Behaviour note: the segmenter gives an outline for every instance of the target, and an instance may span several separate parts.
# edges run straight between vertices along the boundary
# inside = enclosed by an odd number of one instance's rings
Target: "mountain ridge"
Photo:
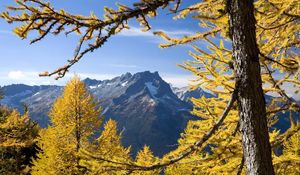
[[[138,150],[142,148],[145,144],[149,146],[156,156],[161,156],[177,147],[171,145],[176,145],[178,139],[185,128],[188,121],[201,119],[190,114],[193,107],[190,98],[199,98],[203,96],[209,98],[215,96],[199,88],[192,90],[187,87],[178,88],[173,87],[162,79],[158,72],[145,71],[133,74],[127,73],[108,80],[99,80],[87,78],[83,80],[91,93],[103,109],[104,122],[111,118],[117,121],[119,131],[122,131],[122,142],[125,147],[132,146],[132,155],[135,156]],[[55,99],[60,96],[63,90],[63,86],[51,85],[32,86],[21,84],[14,84],[3,87],[5,96],[0,102],[9,106],[17,109],[22,113],[24,103],[28,105],[31,119],[35,120],[43,127],[47,127],[49,123],[48,113]],[[275,128],[280,128],[282,132],[289,128],[290,124],[288,119],[287,114],[278,114],[286,117],[281,117],[279,122],[275,126]],[[266,102],[268,103],[275,97],[266,96]],[[300,121],[298,117],[296,120]]]
[[[147,144],[157,156],[161,156],[176,147],[169,147],[176,144],[180,135],[184,130],[187,123],[190,119],[197,119],[188,112],[193,108],[191,104],[178,98],[174,93],[170,85],[161,78],[158,72],[145,71],[133,74],[127,73],[108,80],[99,80],[87,78],[83,80],[91,93],[103,109],[104,119],[105,121],[111,118],[117,121],[119,131],[123,130],[122,141],[125,146],[132,146],[132,153],[134,157],[138,150]],[[50,85],[36,86],[31,86],[20,84],[16,85],[3,86],[5,97],[1,102],[2,103],[22,111],[22,103],[26,103],[29,107],[31,118],[39,123],[43,127],[47,127],[49,123],[48,113],[55,99],[60,96],[63,90],[63,86]]]

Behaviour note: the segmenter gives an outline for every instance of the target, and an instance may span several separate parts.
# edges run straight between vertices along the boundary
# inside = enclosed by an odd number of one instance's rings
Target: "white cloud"
[[[152,32],[148,31],[146,32],[142,32],[141,29],[134,27],[129,28],[131,29],[127,29],[121,30],[123,31],[119,33],[118,36],[134,37],[150,37],[154,36]]]
[[[120,75],[112,74],[103,74],[83,73],[77,73],[75,72],[71,73],[67,73],[64,78],[57,80],[54,79],[54,77],[39,77],[39,72],[15,70],[17,71],[4,72],[0,72],[0,86],[13,84],[17,84],[38,85],[65,85],[66,82],[76,74],[80,76],[82,78],[80,79],[90,78],[100,80],[111,79]]]
[[[44,77],[39,77],[39,72],[27,71],[15,70],[17,71],[1,72],[0,73],[0,85],[19,84],[21,83],[31,85],[41,85],[56,84],[60,84],[51,77],[51,81],[50,78]]]
[[[168,35],[173,37],[187,35],[192,35],[193,33],[192,31],[184,30],[171,30],[157,29],[153,29],[150,31],[144,32],[140,30],[143,28],[131,27],[129,28],[131,29],[124,29],[120,34],[119,32],[118,36],[135,37],[151,37],[155,36],[152,31],[160,31],[166,33]]]
[[[157,30],[160,31],[161,31],[171,36],[176,36],[189,35],[193,35],[194,33],[194,32],[187,30],[176,30],[172,31],[160,29]]]
[[[161,74],[161,75],[163,79],[164,80],[172,85],[172,86],[177,87],[185,87],[189,85],[190,84],[192,84],[192,81],[195,77],[191,75],[175,75]]]
[[[15,80],[24,78],[25,76],[25,74],[21,71],[17,70],[19,71],[10,71],[8,74],[8,78],[11,79],[15,79]]]

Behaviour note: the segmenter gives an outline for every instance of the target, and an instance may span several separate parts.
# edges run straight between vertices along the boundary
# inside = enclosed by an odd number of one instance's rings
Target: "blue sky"
[[[152,27],[152,31],[144,33],[139,30],[139,25],[133,19],[130,23],[131,29],[111,38],[104,46],[92,53],[88,54],[77,64],[70,70],[66,77],[57,81],[52,77],[38,77],[39,73],[45,71],[51,71],[65,64],[67,59],[72,58],[74,51],[78,42],[79,37],[75,35],[48,36],[42,41],[32,45],[29,44],[30,40],[22,40],[14,35],[11,31],[15,25],[10,25],[0,18],[0,63],[1,67],[0,72],[0,86],[16,83],[23,83],[32,85],[47,84],[54,84],[63,85],[74,73],[78,74],[83,78],[88,77],[101,80],[115,77],[128,72],[134,73],[147,70],[156,71],[168,82],[178,87],[187,86],[194,77],[191,73],[176,65],[192,58],[187,54],[191,47],[187,45],[166,49],[161,49],[158,47],[159,43],[163,43],[162,39],[152,34],[152,32],[162,30],[175,37],[179,37],[201,31],[196,21],[190,18],[178,20],[174,21],[168,10],[160,10],[158,16],[149,20]],[[111,0],[78,0],[74,1],[66,0],[50,0],[56,9],[64,9],[71,13],[78,14],[89,15],[92,10],[96,15],[102,16],[104,6],[115,7],[115,1]],[[15,0],[0,0],[0,11],[4,10],[5,6],[13,4]],[[196,3],[198,0],[184,1],[183,7]],[[291,95],[294,89],[288,85],[284,85],[288,93]],[[129,4],[137,1],[129,0],[118,0],[124,4]],[[205,43],[197,42],[200,47],[205,48]],[[300,99],[299,95],[292,94],[293,97]]]
[[[186,60],[191,59],[187,54],[190,49],[190,46],[183,46],[167,49],[160,49],[157,45],[163,41],[158,37],[153,35],[152,32],[162,30],[174,36],[178,37],[199,31],[200,29],[195,21],[191,19],[174,21],[168,11],[159,11],[159,16],[149,21],[154,29],[146,33],[140,32],[138,23],[131,21],[132,29],[112,38],[104,46],[92,53],[85,56],[78,64],[73,67],[68,75],[63,79],[56,81],[51,77],[42,78],[38,77],[38,73],[46,70],[51,71],[65,64],[67,59],[71,58],[78,41],[78,36],[74,35],[64,36],[50,36],[38,43],[30,45],[28,40],[22,40],[10,32],[15,26],[7,24],[4,20],[0,19],[0,49],[1,53],[0,58],[1,63],[0,78],[0,85],[5,85],[15,83],[38,84],[64,84],[66,80],[75,73],[79,74],[83,77],[87,77],[99,79],[105,79],[120,75],[127,72],[133,73],[147,70],[154,71],[158,71],[165,80],[177,86],[186,86],[193,77],[190,72],[184,70],[176,65]],[[78,0],[74,1],[64,0],[53,0],[52,3],[56,9],[62,8],[72,13],[87,15],[92,11],[99,16],[102,16],[103,10],[103,6],[115,7],[115,1],[107,0]],[[4,10],[6,6],[14,3],[13,0],[1,0],[0,5],[0,11]],[[126,0],[121,0],[117,2],[128,4],[134,1]],[[184,7],[197,1],[198,0],[184,1],[190,4],[184,4]]]

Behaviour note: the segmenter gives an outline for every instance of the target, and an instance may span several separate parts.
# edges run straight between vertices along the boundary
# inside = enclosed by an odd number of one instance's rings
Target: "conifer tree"
[[[128,148],[123,147],[121,141],[121,133],[119,136],[117,128],[117,123],[111,119],[109,119],[104,126],[104,129],[101,134],[99,138],[97,139],[96,144],[91,147],[86,149],[82,149],[80,154],[82,158],[80,163],[83,166],[88,168],[90,174],[117,175],[121,175],[127,172],[126,170],[124,171],[119,167],[118,169],[112,168],[113,162],[126,163],[131,162],[130,151],[130,147]],[[108,162],[103,160],[110,160]]]
[[[83,174],[85,170],[79,164],[80,159],[78,155],[80,149],[89,147],[91,145],[90,141],[91,137],[100,126],[102,119],[100,116],[101,108],[97,108],[97,104],[95,103],[93,98],[88,92],[84,83],[80,81],[79,77],[75,76],[67,84],[61,97],[56,100],[49,115],[51,122],[51,126],[41,131],[40,137],[38,140],[38,145],[42,150],[38,155],[38,159],[32,161],[34,165],[32,175],[44,174],[51,174],[55,175],[60,174]]]
[[[37,124],[30,121],[28,113],[22,115],[18,112],[5,107],[1,107],[0,110],[0,174],[5,174],[9,175],[18,174],[29,174],[30,170],[30,165],[31,167],[30,161],[35,155],[37,151],[36,142],[35,140],[38,134],[39,128]]]
[[[135,163],[140,166],[149,166],[154,164],[158,162],[159,159],[153,155],[153,152],[151,151],[149,146],[145,145],[142,150],[139,151],[137,155]],[[140,171],[134,172],[131,174],[136,175],[156,175],[160,174],[160,169],[155,169],[157,170],[147,171]]]
[[[224,174],[240,173],[255,174],[274,174],[271,153],[271,146],[276,146],[291,138],[290,133],[294,134],[298,132],[299,127],[292,127],[283,135],[274,129],[269,135],[267,127],[271,128],[277,121],[277,114],[281,112],[292,111],[295,115],[299,115],[299,105],[286,93],[283,85],[293,86],[298,93],[299,89],[299,44],[298,30],[299,26],[299,2],[295,0],[282,1],[278,0],[204,0],[181,10],[175,18],[181,19],[191,15],[204,31],[180,38],[173,38],[162,32],[154,33],[165,39],[167,43],[159,45],[164,48],[185,44],[192,44],[194,49],[190,54],[195,60],[183,63],[182,67],[190,71],[197,77],[195,83],[191,88],[201,87],[214,93],[216,98],[208,99],[204,97],[199,99],[193,99],[194,107],[193,113],[205,120],[195,122],[191,122],[180,140],[180,146],[177,150],[165,156],[160,163],[149,166],[126,165],[128,169],[136,169],[151,170],[168,166],[172,168],[188,165],[181,169],[190,173],[197,171],[204,174],[214,174],[214,171]],[[182,0],[142,0],[131,7],[119,4],[117,10],[106,7],[103,20],[93,14],[89,16],[73,15],[62,10],[57,12],[51,5],[40,0],[16,0],[19,6],[7,8],[12,11],[23,11],[22,15],[11,15],[8,11],[1,14],[9,22],[22,22],[22,25],[16,28],[15,33],[22,38],[26,38],[29,32],[38,31],[39,35],[32,43],[39,41],[51,33],[60,34],[68,24],[67,33],[77,32],[82,34],[73,59],[66,65],[52,72],[44,72],[40,76],[50,76],[55,75],[60,78],[87,53],[93,51],[103,45],[111,36],[129,28],[128,19],[135,18],[145,27],[144,31],[151,29],[146,17],[152,17],[157,15],[157,10],[175,4],[170,12],[178,12]],[[264,95],[268,93],[275,94],[279,98],[273,98],[271,102],[265,104]],[[208,44],[208,48],[198,48],[196,41],[203,40]],[[202,151],[209,146],[211,154]],[[92,43],[83,48],[83,43],[92,41]],[[297,157],[296,152],[289,152]],[[287,154],[283,154],[282,161]],[[208,168],[214,168],[213,172]],[[292,142],[294,147],[296,142]]]

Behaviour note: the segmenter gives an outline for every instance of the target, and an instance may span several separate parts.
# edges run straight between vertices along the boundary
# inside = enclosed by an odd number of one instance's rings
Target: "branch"
[[[87,17],[79,15],[72,15],[62,10],[58,11],[51,7],[49,3],[46,3],[41,0],[16,0],[18,6],[14,7],[6,7],[9,10],[0,14],[0,17],[4,18],[8,23],[17,22],[23,23],[15,29],[15,33],[24,40],[26,38],[28,33],[32,31],[39,31],[39,37],[31,41],[31,44],[41,40],[50,33],[56,35],[60,33],[64,30],[64,26],[68,26],[66,33],[71,33],[76,31],[79,33],[82,28],[86,29],[91,32],[86,36],[81,37],[78,46],[75,51],[75,56],[66,65],[59,68],[50,73],[48,72],[41,73],[40,76],[50,76],[57,75],[56,79],[62,78],[76,62],[77,63],[86,53],[92,52],[100,47],[113,35],[128,27],[127,23],[129,19],[136,18],[140,24],[148,30],[151,29],[145,17],[147,15],[152,14],[159,8],[164,8],[175,0],[140,1],[139,3],[134,3],[134,8],[132,9],[122,5],[119,5],[119,10],[113,10],[109,8],[105,8],[105,19],[102,20],[94,15]],[[81,47],[85,41],[95,39],[95,44],[89,44],[85,50],[81,51]],[[180,4],[181,0],[176,1],[175,9],[177,9]],[[94,31],[100,34],[97,36],[92,36]],[[16,16],[10,15],[9,11],[13,11]],[[107,35],[102,36],[103,32],[101,31],[107,31]],[[22,15],[16,14],[16,12],[22,12]]]
[[[300,107],[294,99],[289,97],[279,86],[275,80],[272,75],[272,73],[268,66],[264,63],[263,64],[263,65],[267,72],[270,77],[271,80],[273,84],[273,87],[277,88],[279,90],[279,94],[283,97],[287,99],[288,102],[286,103],[289,105],[291,105],[293,102],[296,108],[297,106],[298,111],[300,111]]]
[[[182,2],[182,0],[176,0],[175,6],[171,9],[169,10],[173,13],[177,13],[178,11],[178,9]]]
[[[278,28],[279,28],[288,24],[289,23],[297,20],[298,19],[294,18],[281,24],[275,25],[277,26],[268,27],[257,24],[257,26],[263,29],[264,30],[272,30]]]
[[[281,63],[280,62],[273,59],[267,56],[261,52],[259,50],[259,55],[260,55],[266,60],[270,61],[279,65],[287,69],[289,69],[291,68]]]
[[[225,28],[221,27],[220,27],[211,30],[204,33],[197,33],[193,35],[189,36],[186,36],[182,38],[173,38],[169,36],[165,33],[160,31],[156,32],[153,33],[153,34],[161,37],[169,43],[161,44],[160,45],[161,48],[166,48],[178,45],[181,45],[197,41],[198,40],[203,39],[207,37],[213,35],[215,35]]]

